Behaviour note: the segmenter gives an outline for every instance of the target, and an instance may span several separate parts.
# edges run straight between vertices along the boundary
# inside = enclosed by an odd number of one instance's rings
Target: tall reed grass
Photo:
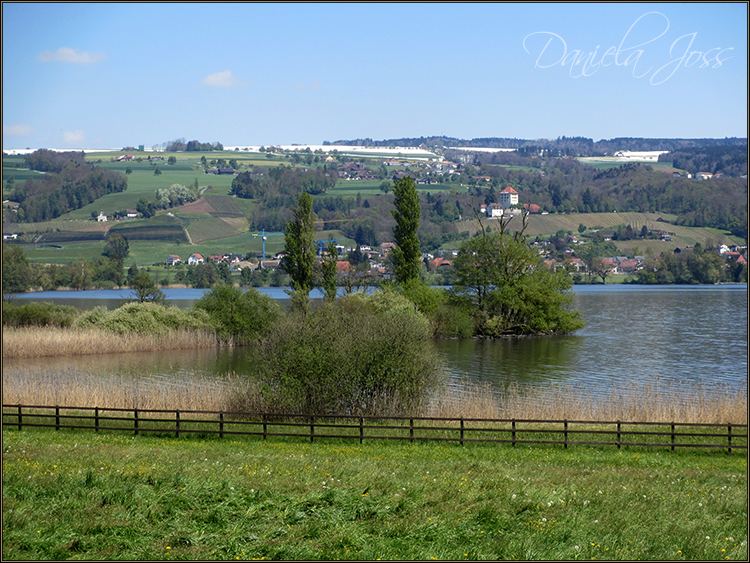
[[[720,385],[710,388],[704,383],[676,384],[671,382],[663,384],[658,380],[652,383],[629,383],[623,387],[612,386],[608,392],[596,394],[573,384],[553,384],[528,390],[513,382],[498,392],[488,383],[481,384],[465,381],[444,391],[433,400],[423,414],[427,416],[444,417],[526,419],[643,422],[675,422],[717,424],[731,423],[741,424],[747,422],[747,381],[738,389]]]
[[[512,383],[499,392],[486,383],[464,382],[458,385],[442,388],[422,410],[407,414],[417,416],[456,418],[518,419],[647,422],[668,422],[718,424],[742,424],[747,422],[747,383],[738,389],[719,387],[710,389],[704,384],[686,384],[632,383],[623,388],[612,387],[608,394],[596,395],[573,385],[553,385],[549,387],[526,390]],[[41,369],[18,368],[3,371],[3,403],[31,405],[222,411],[229,412],[278,412],[263,393],[260,384],[249,378],[230,373],[217,377],[189,373],[179,381],[150,381],[129,374],[105,378],[93,376],[68,369],[45,368]],[[393,413],[393,405],[384,405],[382,412],[369,413],[373,415]]]
[[[187,330],[173,330],[163,334],[148,334],[136,333],[118,334],[108,331],[93,328],[81,329],[72,328],[68,329],[32,327],[31,328],[3,329],[2,339],[3,343],[3,358],[28,358],[50,356],[64,356],[178,349],[202,348],[218,346],[215,334],[207,331]]]

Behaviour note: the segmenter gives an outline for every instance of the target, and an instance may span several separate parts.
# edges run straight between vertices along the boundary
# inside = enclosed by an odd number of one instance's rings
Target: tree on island
[[[520,335],[527,334],[565,334],[584,327],[579,312],[567,309],[573,298],[569,291],[573,283],[564,270],[550,271],[542,262],[536,250],[528,246],[524,232],[526,228],[528,214],[523,214],[523,228],[513,234],[506,233],[506,228],[512,217],[499,220],[499,229],[491,233],[481,223],[478,236],[462,244],[453,266],[455,282],[449,293],[453,302],[472,315],[474,320],[475,334],[486,336]]]

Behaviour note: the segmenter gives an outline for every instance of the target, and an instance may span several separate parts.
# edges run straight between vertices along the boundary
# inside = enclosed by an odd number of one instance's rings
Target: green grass
[[[535,447],[380,442],[315,442],[228,438],[117,436],[91,431],[3,431],[3,559],[183,559],[390,560],[563,559],[747,560],[747,463],[744,455],[697,451],[646,451],[638,449]]]

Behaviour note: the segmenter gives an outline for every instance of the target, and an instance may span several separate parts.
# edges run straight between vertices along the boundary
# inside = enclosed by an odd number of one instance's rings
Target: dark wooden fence
[[[514,446],[521,444],[546,444],[561,445],[565,448],[575,445],[664,447],[673,451],[677,448],[721,448],[731,454],[733,449],[747,450],[747,424],[713,424],[556,420],[357,416],[309,415],[287,415],[209,411],[195,411],[19,405],[3,405],[2,427],[20,429],[32,427],[105,431],[172,434],[176,437],[189,434],[228,436],[291,437],[305,438],[311,440],[324,439],[393,440],[411,441],[484,442],[508,443]]]

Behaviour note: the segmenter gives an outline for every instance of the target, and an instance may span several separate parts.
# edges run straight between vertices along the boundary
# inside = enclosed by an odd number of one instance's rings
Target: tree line
[[[119,171],[105,170],[84,161],[82,152],[59,153],[42,149],[26,156],[26,163],[31,169],[45,172],[44,176],[37,178],[30,178],[15,187],[7,198],[18,203],[17,222],[35,222],[52,220],[64,214],[82,207],[105,195],[124,191],[127,187],[127,177]]]

